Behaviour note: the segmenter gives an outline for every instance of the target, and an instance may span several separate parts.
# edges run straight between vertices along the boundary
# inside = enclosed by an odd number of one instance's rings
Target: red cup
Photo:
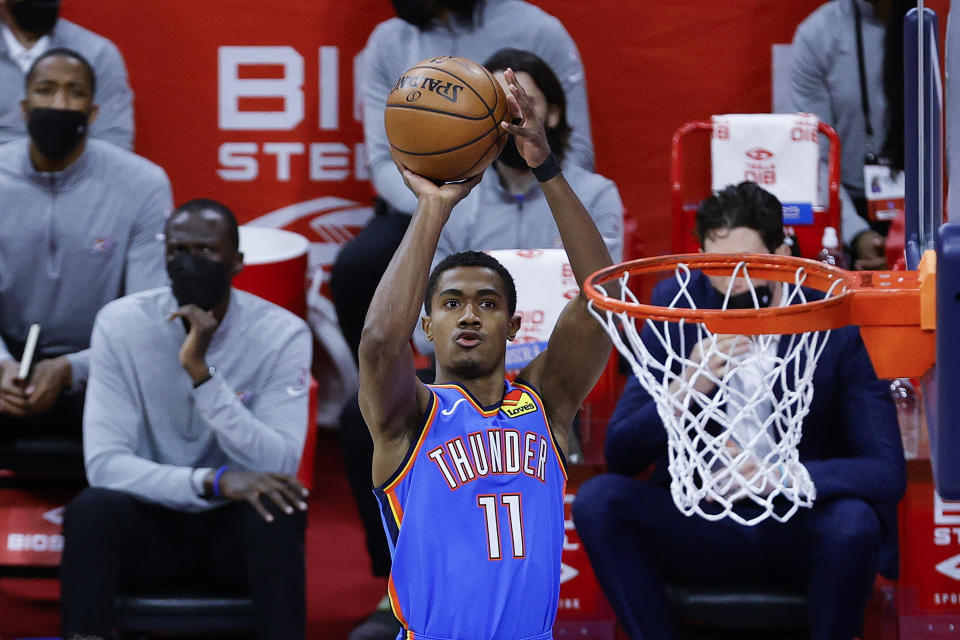
[[[303,235],[289,231],[265,227],[240,226],[240,250],[244,255],[244,269],[233,281],[234,287],[254,294],[287,309],[302,318],[306,318],[306,304],[309,242]]]

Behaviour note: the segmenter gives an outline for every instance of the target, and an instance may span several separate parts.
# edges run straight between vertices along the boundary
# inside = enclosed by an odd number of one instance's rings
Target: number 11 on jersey
[[[488,556],[490,560],[500,560],[502,556],[502,550],[500,538],[498,503],[506,507],[510,528],[513,557],[521,559],[525,557],[522,515],[522,508],[521,493],[511,493],[498,496],[490,494],[477,496],[478,507],[482,508],[484,512],[488,547]]]

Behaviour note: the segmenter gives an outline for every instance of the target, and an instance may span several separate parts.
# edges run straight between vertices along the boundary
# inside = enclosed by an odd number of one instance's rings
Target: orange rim
[[[585,283],[585,293],[597,308],[641,318],[662,321],[685,321],[705,324],[710,331],[732,333],[794,333],[835,328],[848,324],[850,293],[858,287],[854,273],[817,261],[771,254],[717,254],[699,253],[662,256],[636,260],[605,268],[590,276]],[[672,308],[620,300],[607,296],[601,285],[620,279],[625,272],[632,276],[674,271],[681,264],[709,275],[730,276],[740,262],[745,263],[750,278],[796,284],[798,269],[804,269],[803,286],[825,292],[836,291],[830,298],[782,307],[732,310]]]
[[[770,254],[680,254],[641,259],[608,267],[591,275],[584,284],[584,293],[597,309],[638,318],[658,321],[703,323],[712,333],[747,334],[790,334],[833,329],[848,325],[858,325],[879,377],[886,378],[922,375],[935,361],[935,256],[931,250],[926,253],[918,271],[848,271],[818,261]],[[826,299],[772,308],[726,310],[671,308],[610,298],[600,286],[619,280],[625,273],[631,275],[674,272],[680,264],[707,274],[730,277],[739,262],[745,262],[750,278],[796,284],[798,268],[804,269],[801,285],[824,292],[833,290],[835,294]]]

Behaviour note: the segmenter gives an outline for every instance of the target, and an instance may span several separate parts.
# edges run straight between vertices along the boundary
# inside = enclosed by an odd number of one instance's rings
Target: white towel
[[[711,149],[712,187],[715,192],[729,185],[747,181],[755,182],[776,196],[784,206],[784,223],[789,224],[809,224],[813,222],[812,207],[817,203],[818,185],[818,118],[813,114],[728,114],[712,116],[713,130]]]
[[[499,261],[514,276],[518,300],[516,313],[521,316],[521,325],[514,341],[507,344],[506,361],[508,375],[514,375],[544,349],[560,315],[568,302],[580,293],[564,249],[543,249],[493,250],[486,252]]]

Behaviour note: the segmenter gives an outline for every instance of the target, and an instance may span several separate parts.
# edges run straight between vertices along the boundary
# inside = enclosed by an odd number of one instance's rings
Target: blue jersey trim
[[[379,488],[374,488],[374,492],[380,508],[382,521],[387,529],[391,544],[391,549],[396,547],[399,535],[399,523],[397,523],[389,504],[389,498],[385,492]]]

